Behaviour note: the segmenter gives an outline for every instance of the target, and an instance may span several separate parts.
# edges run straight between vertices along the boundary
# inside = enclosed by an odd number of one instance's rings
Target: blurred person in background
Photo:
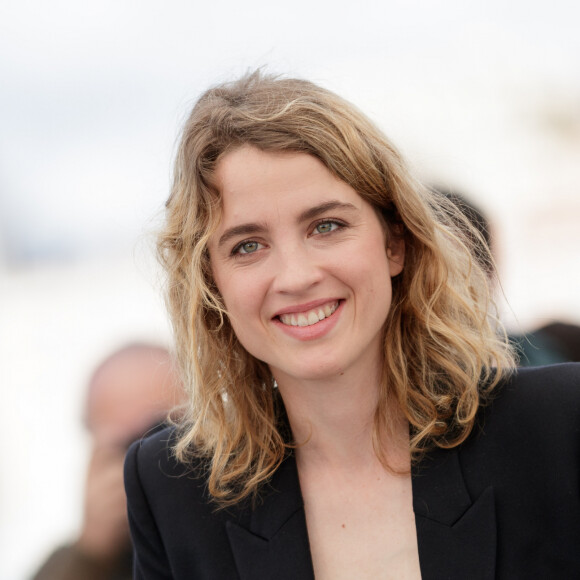
[[[536,366],[569,362],[580,362],[580,327],[569,322],[555,321],[536,329],[529,333],[517,333],[509,334],[509,338],[518,356],[518,365],[523,366]],[[494,275],[494,266],[486,258],[494,253],[494,244],[492,234],[492,228],[488,219],[482,210],[461,193],[438,187],[434,189],[454,203],[475,229],[466,230],[466,235],[470,237],[476,256],[484,269],[492,279]]]
[[[92,448],[86,480],[83,521],[79,536],[73,543],[58,548],[48,559],[36,574],[33,580],[119,580],[131,578],[132,550],[129,533],[123,484],[123,463],[126,450],[131,442],[154,430],[166,418],[168,411],[180,402],[181,392],[168,351],[155,344],[135,343],[114,352],[97,367],[89,383],[85,412],[85,424],[91,436]]]

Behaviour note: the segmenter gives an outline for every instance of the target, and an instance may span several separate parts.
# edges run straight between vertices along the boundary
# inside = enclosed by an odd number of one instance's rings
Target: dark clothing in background
[[[132,580],[132,549],[129,545],[126,551],[115,561],[106,566],[82,553],[77,547],[72,544],[61,547],[52,553],[33,578],[33,580]]]
[[[565,362],[580,362],[580,326],[559,322],[555,322],[538,329],[531,333],[522,335],[510,335],[510,341],[518,353],[521,366],[536,366],[554,364]]]

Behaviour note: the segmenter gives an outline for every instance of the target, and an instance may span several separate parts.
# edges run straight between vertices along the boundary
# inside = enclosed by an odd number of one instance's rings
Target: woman
[[[178,359],[191,398],[184,421],[132,447],[125,462],[129,515],[135,545],[137,578],[264,579],[417,578],[572,577],[579,564],[578,434],[580,373],[574,365],[516,372],[510,350],[494,323],[485,272],[469,247],[474,234],[452,205],[416,184],[386,138],[352,105],[306,81],[270,78],[257,73],[207,91],[194,107],[183,133],[159,251],[168,275],[168,302],[175,330]]]

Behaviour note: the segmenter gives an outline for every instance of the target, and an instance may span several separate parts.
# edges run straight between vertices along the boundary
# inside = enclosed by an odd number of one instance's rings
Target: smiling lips
[[[331,316],[335,312],[339,305],[339,301],[335,301],[323,305],[305,312],[282,314],[279,316],[279,320],[285,325],[290,326],[297,326],[302,327],[311,326]]]

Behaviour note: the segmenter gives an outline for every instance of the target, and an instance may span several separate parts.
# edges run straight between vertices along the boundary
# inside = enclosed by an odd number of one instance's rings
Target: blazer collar
[[[270,483],[260,496],[257,505],[253,508],[244,510],[237,522],[232,520],[226,522],[226,528],[240,580],[255,580],[259,578],[272,578],[294,580],[298,578],[306,580],[315,580],[308,538],[304,508],[294,456],[290,454],[276,471]]]
[[[496,529],[495,506],[493,488],[489,487],[477,498],[472,501],[465,484],[460,464],[460,451],[436,449],[425,457],[412,469],[413,500],[418,540],[420,562],[423,580],[446,578],[495,579],[496,555]]]
[[[412,470],[413,498],[422,580],[448,578],[495,579],[496,555],[496,525],[494,491],[490,486],[478,497],[472,501],[465,484],[460,464],[460,451],[437,449],[425,456]],[[255,507],[243,510],[237,521],[231,520],[225,524],[240,580],[275,577],[280,580],[314,580],[314,575],[303,503],[295,459],[291,453],[283,462]]]

